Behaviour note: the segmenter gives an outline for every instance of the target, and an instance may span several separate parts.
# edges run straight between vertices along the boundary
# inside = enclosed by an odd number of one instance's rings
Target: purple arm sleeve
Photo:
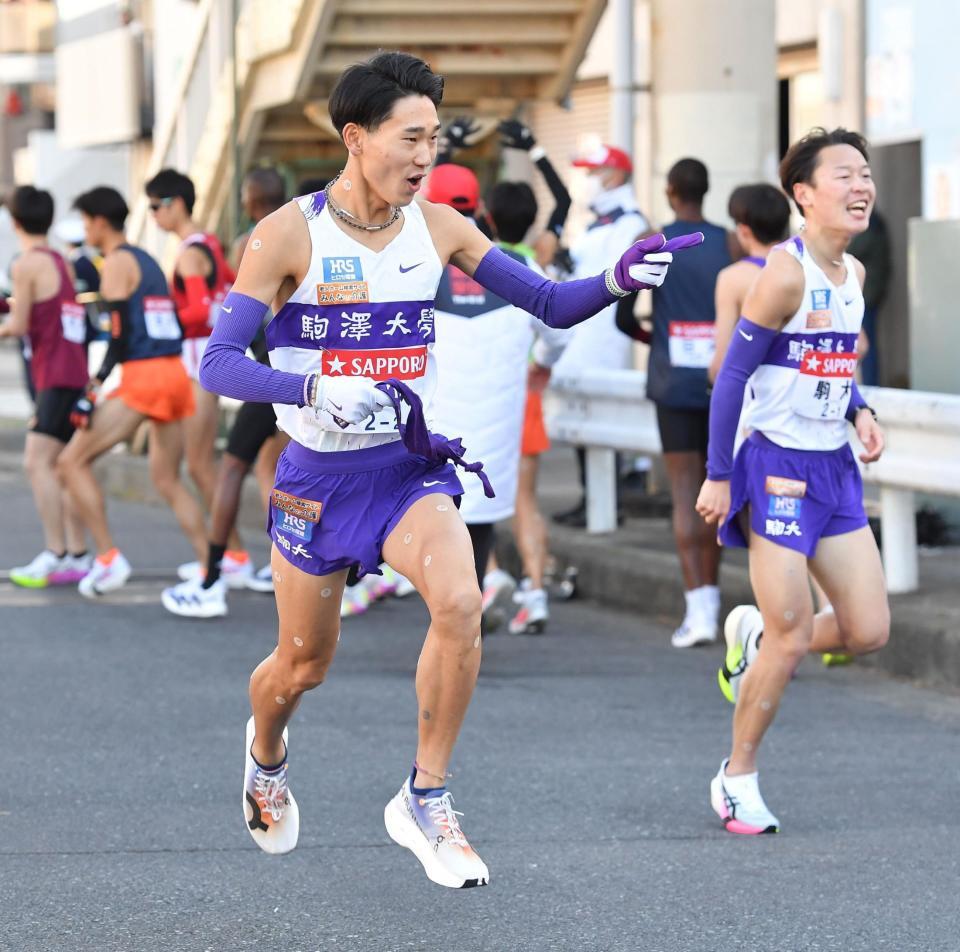
[[[268,306],[257,300],[241,293],[231,291],[225,299],[200,364],[199,378],[201,385],[208,391],[248,402],[276,403],[304,406],[306,402],[305,395],[306,376],[277,370],[248,358],[245,352],[261,325]]]
[[[560,284],[539,276],[534,271],[497,248],[492,248],[481,260],[473,276],[478,283],[523,310],[535,316],[547,326],[557,328],[569,328],[587,319],[618,299],[607,290],[603,274]]]
[[[858,389],[856,381],[852,380],[850,397],[845,417],[850,423],[854,423],[859,409],[867,405],[867,402]]]
[[[778,332],[770,328],[763,327],[741,317],[735,330],[713,389],[710,406],[707,475],[709,479],[718,481],[729,480],[733,467],[733,450],[747,382],[749,378],[764,360]]]

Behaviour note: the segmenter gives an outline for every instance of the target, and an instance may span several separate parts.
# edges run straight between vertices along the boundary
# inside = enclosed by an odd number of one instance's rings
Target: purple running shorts
[[[357,564],[359,576],[380,573],[381,551],[385,540],[417,498],[437,493],[452,496],[457,504],[464,491],[452,463],[431,461],[411,454],[401,441],[359,450],[319,453],[291,441],[279,458],[267,521],[267,532],[286,560],[305,572],[321,577]]]
[[[755,431],[742,445],[736,457],[731,478],[731,510],[720,531],[720,541],[723,546],[748,547],[736,514],[748,506],[752,531],[762,538],[812,557],[821,538],[852,532],[869,524],[863,505],[862,479],[850,446],[846,445],[831,451],[811,451],[783,448]]]

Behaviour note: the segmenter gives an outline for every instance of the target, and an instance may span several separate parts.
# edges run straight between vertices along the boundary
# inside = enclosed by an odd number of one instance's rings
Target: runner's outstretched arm
[[[680,236],[667,242],[663,235],[653,235],[630,246],[612,268],[592,277],[559,284],[537,274],[496,247],[454,209],[443,206],[433,206],[431,215],[448,240],[449,260],[482,285],[551,327],[569,328],[589,318],[620,298],[634,291],[651,289],[663,283],[674,252],[703,242],[702,233]]]

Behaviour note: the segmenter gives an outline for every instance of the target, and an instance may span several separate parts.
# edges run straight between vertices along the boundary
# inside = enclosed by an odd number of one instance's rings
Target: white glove
[[[342,429],[352,424],[359,423],[378,411],[392,405],[389,397],[375,386],[374,382],[364,377],[328,377],[316,373],[316,391],[311,400],[311,404],[323,415],[327,415]]]
[[[658,287],[662,285],[666,277],[669,265],[673,259],[673,254],[669,252],[646,253],[642,262],[629,267],[628,272],[632,279],[644,285],[651,287]]]

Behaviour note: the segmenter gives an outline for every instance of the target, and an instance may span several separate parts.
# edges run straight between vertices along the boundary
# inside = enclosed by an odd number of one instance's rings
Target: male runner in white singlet
[[[721,691],[735,703],[732,752],[711,783],[711,803],[728,831],[742,834],[777,833],[781,825],[760,796],[756,763],[758,749],[794,670],[808,652],[868,653],[885,645],[889,630],[889,612],[880,557],[863,508],[861,477],[848,443],[847,421],[853,423],[864,450],[862,462],[878,460],[884,445],[883,433],[853,380],[863,307],[863,266],[845,251],[852,237],[866,229],[875,197],[865,140],[855,132],[817,129],[791,147],[780,165],[781,183],[804,217],[803,233],[773,250],[748,293],[712,393],[707,475],[696,508],[710,523],[719,523],[721,544],[749,547],[751,581],[759,608],[739,605],[726,620],[727,657],[719,675]],[[733,458],[734,442],[748,379],[753,396],[743,424],[752,432]],[[807,567],[829,597],[833,609],[815,614],[807,574]]]
[[[625,293],[661,284],[673,250],[697,243],[695,239],[669,245],[658,235],[632,246],[607,272],[557,286],[499,250],[453,208],[413,201],[436,154],[443,80],[418,59],[405,53],[382,53],[345,71],[329,98],[330,115],[349,153],[344,170],[324,191],[292,201],[257,225],[200,366],[204,387],[239,399],[274,402],[280,427],[292,437],[278,464],[269,520],[279,625],[278,648],[255,670],[249,687],[254,715],[247,725],[243,802],[246,826],[265,851],[283,853],[297,845],[299,812],[288,786],[286,726],[303,693],[323,682],[337,646],[341,595],[349,566],[357,565],[359,575],[378,572],[381,559],[411,580],[426,601],[431,621],[416,673],[420,736],[413,769],[383,814],[389,836],[415,853],[431,881],[456,888],[487,883],[488,868],[469,846],[445,785],[448,762],[471,696],[480,661],[480,596],[468,534],[455,503],[464,491],[451,461],[475,472],[480,465],[463,463],[459,441],[427,432],[425,421],[436,379],[433,355],[435,295],[443,268],[450,261],[493,292],[552,326],[573,326]],[[243,356],[271,301],[275,317],[266,330],[272,368]]]

